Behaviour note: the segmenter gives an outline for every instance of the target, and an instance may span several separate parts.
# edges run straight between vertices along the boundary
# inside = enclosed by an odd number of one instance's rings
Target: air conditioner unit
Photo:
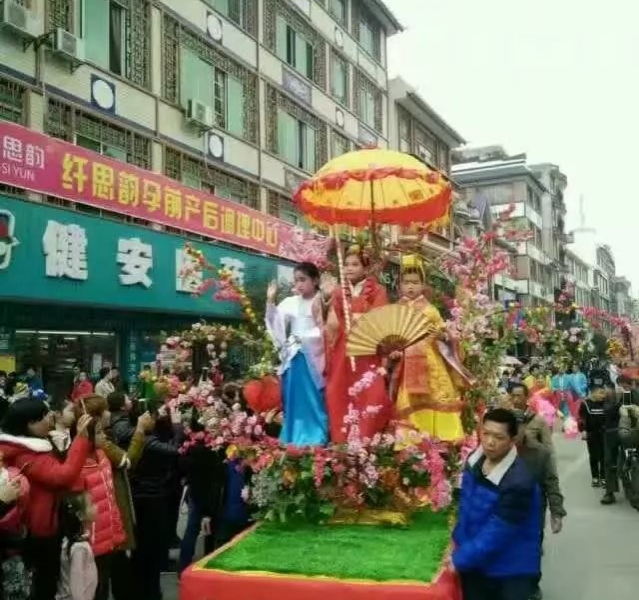
[[[39,37],[43,32],[42,22],[29,10],[25,7],[12,0],[3,0],[0,14],[0,28],[6,28],[10,30],[23,38],[32,39]]]
[[[186,117],[188,121],[208,129],[212,128],[214,124],[214,119],[213,108],[196,99],[188,99],[187,106]]]
[[[65,30],[64,28],[59,27],[55,30],[55,34],[53,42],[53,52],[57,55],[73,62],[82,62],[84,59],[84,48],[82,39]]]

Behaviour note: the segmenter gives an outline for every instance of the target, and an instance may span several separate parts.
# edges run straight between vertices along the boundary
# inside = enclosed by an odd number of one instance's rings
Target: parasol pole
[[[376,230],[375,213],[375,207],[374,186],[374,182],[371,178],[370,184],[371,204],[371,245],[375,253],[377,250],[376,244],[377,240]]]
[[[336,227],[332,226],[330,228],[330,234],[335,238],[337,251],[338,272],[339,276],[340,284],[342,288],[342,298],[345,321],[346,336],[350,331],[352,322],[349,304],[347,298],[347,284],[344,272],[344,262],[343,251]],[[350,357],[350,361],[353,372],[355,371],[355,361],[354,357]]]

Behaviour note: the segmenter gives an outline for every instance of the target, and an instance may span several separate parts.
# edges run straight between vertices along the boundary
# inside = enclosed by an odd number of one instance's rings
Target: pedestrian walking
[[[563,520],[567,515],[564,504],[564,497],[561,491],[554,452],[545,447],[534,438],[527,435],[527,426],[530,416],[521,411],[514,411],[519,427],[516,444],[518,454],[528,467],[541,488],[542,494],[541,520],[542,524],[540,542],[543,548],[546,514],[548,509],[550,514],[550,526],[553,534],[559,533],[563,526]],[[543,596],[540,586],[541,578],[541,573],[537,581],[537,589],[529,600],[540,600]]]
[[[452,568],[459,572],[465,600],[529,600],[535,591],[541,570],[541,518],[542,506],[541,489],[525,462],[518,456],[515,444],[519,429],[515,415],[510,410],[498,408],[487,412],[484,416],[481,427],[481,445],[469,458],[464,470],[461,489],[458,522],[452,535],[456,546],[451,559]]]
[[[604,429],[605,421],[604,400],[606,396],[606,390],[600,385],[593,385],[589,397],[581,403],[578,426],[587,445],[592,483],[592,487],[603,487],[605,479],[604,458]]]

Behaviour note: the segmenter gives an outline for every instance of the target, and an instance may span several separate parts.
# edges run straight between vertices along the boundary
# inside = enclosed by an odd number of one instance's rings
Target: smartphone
[[[632,392],[630,391],[625,391],[623,392],[622,401],[622,405],[625,406],[630,406],[633,404],[632,399]]]

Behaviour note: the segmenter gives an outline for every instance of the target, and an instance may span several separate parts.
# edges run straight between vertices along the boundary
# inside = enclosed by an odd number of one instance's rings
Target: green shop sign
[[[0,196],[0,298],[121,308],[129,310],[166,311],[211,317],[232,318],[241,316],[236,303],[213,300],[211,291],[197,297],[192,294],[202,281],[202,274],[184,277],[192,260],[184,251],[185,240],[176,236],[36,203]],[[247,289],[253,292],[274,278],[290,278],[290,266],[279,264],[275,260],[210,244],[194,243],[212,264],[230,269]]]

